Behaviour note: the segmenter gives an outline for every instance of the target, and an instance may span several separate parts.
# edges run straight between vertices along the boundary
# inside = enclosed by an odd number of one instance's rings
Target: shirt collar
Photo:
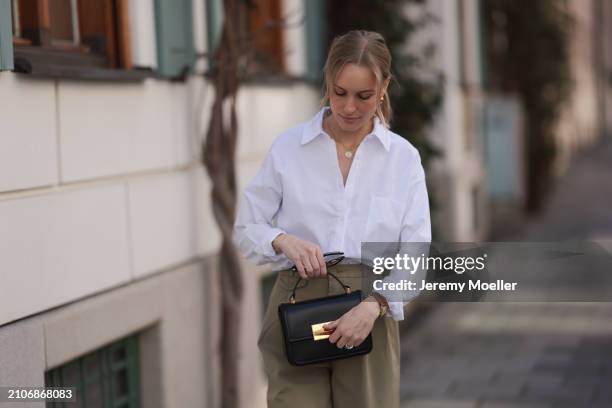
[[[324,134],[322,126],[322,121],[325,113],[328,107],[323,107],[304,127],[302,134],[301,145],[305,145],[315,139],[315,138]],[[372,132],[384,147],[387,152],[390,148],[390,141],[389,130],[383,126],[378,117],[374,117],[374,127]]]

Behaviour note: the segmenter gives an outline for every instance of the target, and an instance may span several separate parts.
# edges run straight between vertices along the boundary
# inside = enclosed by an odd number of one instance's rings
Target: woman
[[[397,321],[403,319],[403,304],[396,302],[387,303],[383,296],[375,293],[325,328],[333,331],[328,340],[338,347],[351,348],[360,344],[371,331],[374,347],[368,355],[301,367],[292,366],[287,362],[277,310],[279,304],[287,302],[292,288],[300,277],[306,281],[297,292],[296,301],[342,293],[342,287],[328,277],[323,252],[342,251],[349,260],[333,267],[333,271],[349,286],[369,292],[372,288],[361,288],[361,268],[355,264],[361,257],[361,243],[366,241],[391,242],[429,242],[431,238],[428,201],[423,170],[417,150],[404,139],[388,129],[391,113],[388,90],[391,79],[391,56],[382,36],[376,32],[352,31],[333,40],[324,69],[326,91],[321,105],[330,104],[308,122],[286,131],[275,140],[258,174],[245,190],[235,225],[235,241],[243,254],[256,264],[268,264],[279,273],[270,298],[258,344],[261,350],[269,381],[268,407],[399,407],[399,341]],[[290,271],[293,264],[298,271]]]

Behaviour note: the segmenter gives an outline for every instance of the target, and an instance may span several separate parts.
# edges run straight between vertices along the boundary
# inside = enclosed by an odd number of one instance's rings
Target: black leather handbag
[[[372,349],[373,345],[371,334],[359,345],[349,349],[345,348],[340,349],[334,344],[330,343],[328,339],[331,333],[324,330],[322,326],[327,323],[336,320],[362,301],[362,294],[361,290],[353,291],[334,274],[328,271],[327,274],[336,279],[345,290],[345,294],[313,299],[299,302],[295,302],[295,294],[301,279],[297,281],[293,289],[289,303],[279,304],[278,311],[283,334],[287,359],[293,365],[299,366],[352,357],[369,353]],[[342,255],[326,263],[328,268],[340,262],[345,257],[340,253],[328,253],[323,256]]]

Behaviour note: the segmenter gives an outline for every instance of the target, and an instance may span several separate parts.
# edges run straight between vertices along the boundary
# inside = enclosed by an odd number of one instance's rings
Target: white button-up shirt
[[[280,233],[287,233],[319,245],[322,252],[342,251],[347,258],[361,258],[361,242],[430,242],[431,236],[429,206],[424,174],[418,151],[406,140],[386,128],[376,119],[372,132],[365,137],[355,153],[345,186],[338,162],[335,142],[322,128],[325,107],[310,121],[286,131],[275,140],[259,172],[245,189],[239,208],[235,225],[235,242],[244,256],[255,264],[270,264],[273,270],[287,269],[293,265],[284,254],[276,254],[271,244]],[[402,303],[390,302],[390,313],[396,321],[403,319]]]

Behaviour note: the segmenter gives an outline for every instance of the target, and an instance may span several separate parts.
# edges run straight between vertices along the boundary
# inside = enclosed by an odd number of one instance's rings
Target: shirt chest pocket
[[[400,241],[401,221],[403,211],[401,203],[395,200],[386,197],[374,196],[371,199],[366,223],[365,242],[396,242]]]

